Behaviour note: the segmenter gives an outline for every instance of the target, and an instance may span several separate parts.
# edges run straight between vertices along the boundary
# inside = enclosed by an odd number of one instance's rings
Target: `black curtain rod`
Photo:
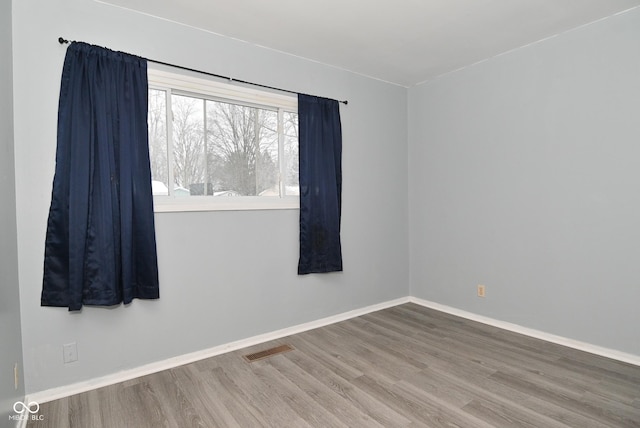
[[[147,61],[162,65],[180,69],[210,76],[227,80],[231,82],[235,82],[243,84],[250,85],[273,90],[294,94],[298,94],[298,92],[293,91],[261,84],[237,79],[234,79],[230,77],[186,67],[165,62],[155,60],[143,57],[140,57]],[[71,42],[59,36],[58,41],[61,44],[68,44]],[[337,102],[347,105],[349,101],[345,100]],[[302,95],[308,95],[307,93]]]

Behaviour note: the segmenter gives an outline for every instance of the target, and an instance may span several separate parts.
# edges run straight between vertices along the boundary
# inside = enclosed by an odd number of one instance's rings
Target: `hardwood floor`
[[[114,428],[133,427],[372,427],[640,427],[640,367],[623,363],[498,329],[412,304],[405,304],[318,329],[51,402],[40,404],[41,421],[28,423],[30,428],[51,427]],[[248,364],[241,356],[283,344],[291,344],[294,350]]]

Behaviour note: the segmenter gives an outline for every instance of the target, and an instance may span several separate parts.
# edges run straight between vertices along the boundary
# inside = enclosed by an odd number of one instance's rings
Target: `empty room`
[[[0,177],[0,427],[640,427],[640,0],[439,0],[384,2],[338,1],[0,0]]]

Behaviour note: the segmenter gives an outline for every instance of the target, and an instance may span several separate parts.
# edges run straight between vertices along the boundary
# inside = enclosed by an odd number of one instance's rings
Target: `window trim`
[[[283,94],[261,89],[249,88],[236,84],[196,76],[190,73],[178,73],[165,70],[162,66],[154,67],[149,66],[147,71],[149,89],[164,90],[167,94],[167,120],[170,113],[171,104],[170,95],[188,95],[217,101],[228,102],[276,111],[279,118],[279,145],[278,152],[280,160],[283,154],[284,146],[281,116],[284,112],[297,113],[297,97],[292,94]],[[236,196],[232,197],[188,196],[163,195],[153,197],[154,213],[174,212],[248,210],[299,209],[299,195],[285,196]],[[169,169],[173,164],[173,154],[170,149],[168,155]],[[167,136],[172,130],[171,121],[167,121]],[[281,188],[285,185],[279,179]],[[174,174],[170,174],[170,182]]]
[[[202,211],[241,211],[287,209],[299,209],[299,196],[294,196],[277,197],[275,196],[255,196],[229,197],[221,196],[214,200],[209,196],[185,196],[181,197],[159,196],[154,196],[154,212],[188,212],[193,211],[197,212]]]
[[[247,103],[274,109],[274,108],[282,108],[291,112],[297,113],[297,97],[292,94],[275,93],[265,89],[258,89],[241,86],[238,84],[233,84],[233,80],[226,82],[217,81],[212,78],[207,79],[186,74],[171,72],[153,67],[148,67],[147,73],[150,88],[164,89],[169,88],[193,94],[201,94],[208,95],[228,101],[232,101]]]

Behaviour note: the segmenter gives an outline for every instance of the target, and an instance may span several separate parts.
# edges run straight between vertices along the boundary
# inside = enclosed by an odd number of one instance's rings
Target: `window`
[[[150,68],[149,73],[149,109],[148,113],[149,143],[155,211],[183,211],[204,210],[297,208],[299,191],[298,180],[298,131],[297,100],[295,96],[279,94]]]

